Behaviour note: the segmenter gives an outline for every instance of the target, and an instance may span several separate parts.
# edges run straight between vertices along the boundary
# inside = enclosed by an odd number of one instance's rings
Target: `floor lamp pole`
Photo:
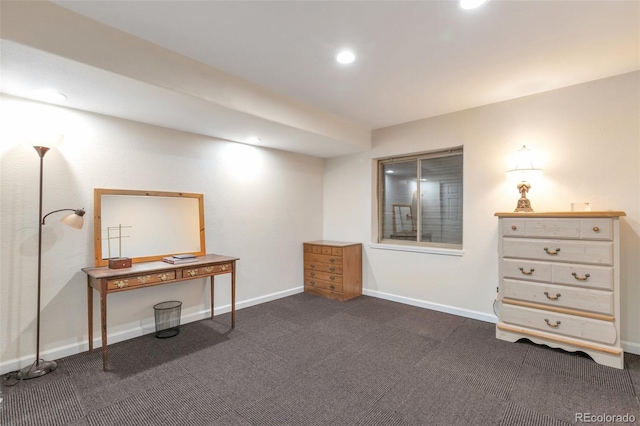
[[[40,359],[40,320],[41,298],[41,263],[42,241],[43,209],[43,160],[45,155],[49,148],[40,146],[34,146],[40,157],[39,199],[39,216],[38,221],[39,225],[38,242],[38,261],[37,284],[37,317],[36,350],[36,358],[34,363],[20,371],[18,375],[19,379],[30,379],[42,376],[56,369],[58,364],[54,361],[45,361]]]

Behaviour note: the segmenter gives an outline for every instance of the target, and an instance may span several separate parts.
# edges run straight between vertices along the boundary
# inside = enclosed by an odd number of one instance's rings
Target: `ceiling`
[[[477,10],[462,10],[454,0],[430,1],[262,1],[54,1],[57,5],[234,76],[291,102],[325,113],[324,121],[336,117],[366,131],[529,95],[640,69],[640,1],[491,1]],[[20,96],[14,79],[43,78],[43,73],[33,73],[35,63],[47,61],[38,68],[65,70],[50,76],[51,84],[82,84],[86,89],[69,98],[69,106],[169,127],[240,141],[246,137],[233,129],[217,131],[213,125],[204,125],[200,117],[221,113],[211,101],[122,75],[105,86],[105,71],[94,65],[74,73],[87,64],[43,52],[39,46],[26,47],[7,39],[2,44],[3,92]],[[261,120],[265,132],[293,131],[288,143],[285,138],[266,146],[325,157],[363,150],[361,143],[340,143],[348,139],[296,125],[292,126],[254,110],[248,113],[231,108],[226,114],[243,113],[239,125],[246,126],[252,119]],[[192,112],[176,119],[156,99],[167,96],[175,97],[181,108]],[[356,51],[357,61],[350,65],[340,65],[333,58],[345,46]],[[119,96],[133,90],[141,91],[136,103],[117,102]],[[157,113],[162,119],[146,117]]]

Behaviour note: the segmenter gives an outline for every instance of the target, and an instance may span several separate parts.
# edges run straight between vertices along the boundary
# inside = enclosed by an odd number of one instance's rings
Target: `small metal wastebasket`
[[[177,301],[167,301],[154,305],[156,336],[158,338],[167,338],[175,336],[179,334],[180,328],[181,306],[183,302]]]

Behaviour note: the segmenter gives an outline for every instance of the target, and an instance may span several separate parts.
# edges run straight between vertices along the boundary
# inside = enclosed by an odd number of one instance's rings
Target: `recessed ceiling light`
[[[257,144],[262,141],[261,140],[260,138],[252,136],[246,139],[246,142],[252,144]]]
[[[352,51],[348,50],[344,50],[337,54],[336,58],[337,62],[341,63],[342,64],[347,64],[352,63],[355,59],[355,55]]]
[[[473,9],[481,6],[487,2],[489,0],[459,0],[459,4],[462,9]]]
[[[52,89],[39,89],[33,91],[34,95],[40,100],[47,102],[61,102],[66,100],[67,96],[63,94]]]

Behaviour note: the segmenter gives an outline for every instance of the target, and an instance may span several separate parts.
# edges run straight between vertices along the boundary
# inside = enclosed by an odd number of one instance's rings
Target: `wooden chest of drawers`
[[[499,273],[497,338],[513,342],[525,338],[537,343],[572,351],[583,351],[599,363],[623,369],[623,353],[620,336],[619,219],[625,212],[602,212],[542,213],[495,213],[499,218]]]
[[[304,288],[306,292],[342,301],[349,300],[362,294],[362,244],[354,243],[330,241],[314,241],[303,243],[304,259]]]

